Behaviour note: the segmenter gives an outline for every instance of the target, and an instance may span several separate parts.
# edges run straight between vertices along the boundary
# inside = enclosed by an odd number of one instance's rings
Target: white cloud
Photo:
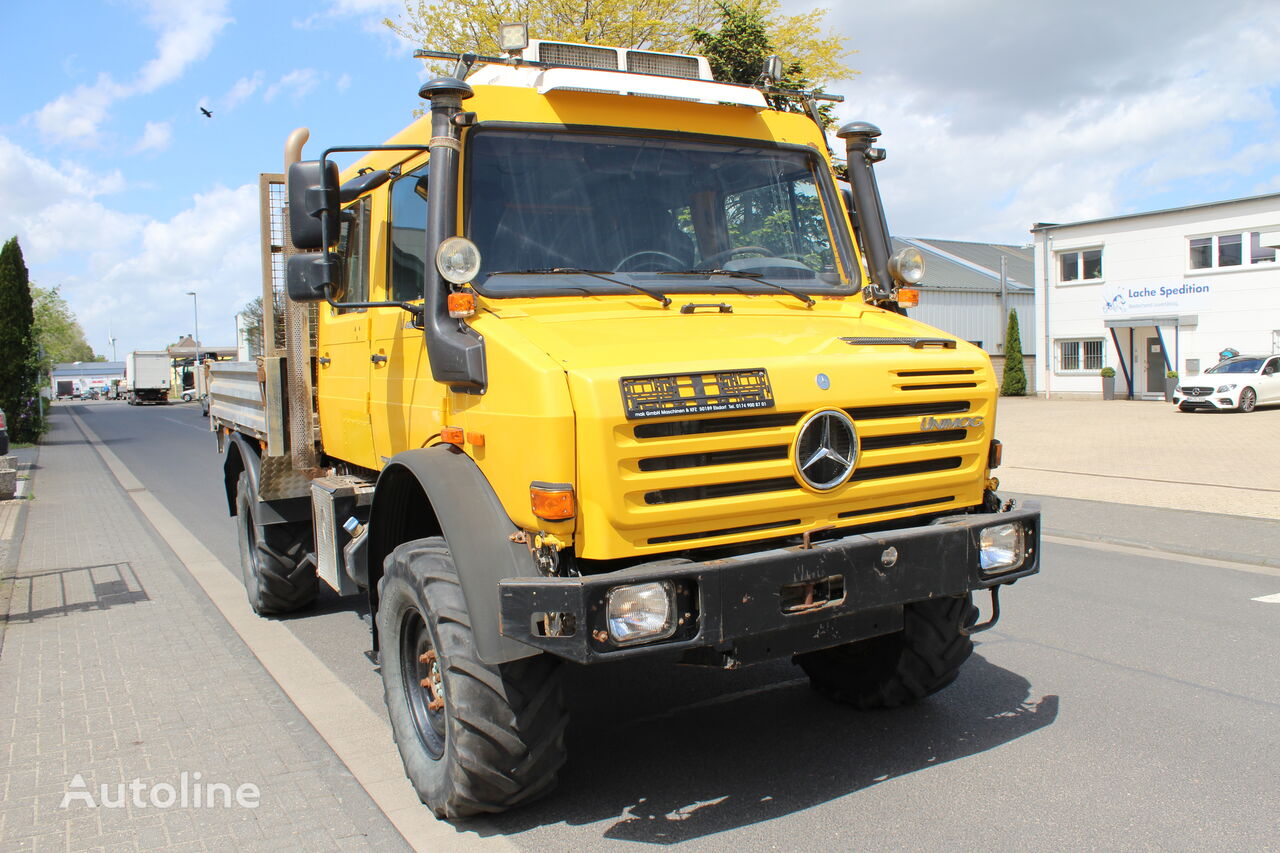
[[[1068,221],[1143,210],[1149,198],[1166,191],[1210,193],[1184,202],[1212,200],[1217,182],[1263,177],[1280,167],[1280,151],[1267,144],[1275,135],[1274,85],[1280,78],[1280,21],[1261,0],[1246,0],[1208,16],[1196,0],[1169,0],[1163,4],[1086,0],[1068,6],[987,0],[958,4],[928,0],[901,0],[892,4],[836,5],[827,20],[861,52],[852,59],[861,76],[833,87],[848,99],[836,110],[843,120],[866,119],[882,126],[889,158],[877,168],[892,231],[907,235],[1026,241],[1035,221]],[[789,0],[784,10],[794,14],[815,4]],[[907,42],[890,36],[910,32]]]
[[[287,94],[296,99],[303,97],[315,88],[321,79],[319,74],[314,68],[305,68],[292,70],[266,89],[263,96],[264,101],[270,102],[282,93]]]
[[[66,251],[69,245],[82,246],[89,250],[116,243],[122,234],[127,234],[134,219],[123,214],[112,214],[95,206],[97,197],[117,192],[124,188],[124,179],[118,170],[105,174],[94,173],[76,163],[66,162],[56,165],[33,155],[0,135],[0,235],[17,234],[29,261],[47,261]],[[84,208],[85,214],[76,222],[69,221],[67,212]]]
[[[125,91],[106,74],[101,74],[93,85],[82,85],[46,104],[32,116],[36,126],[45,137],[66,142],[89,144],[96,142],[100,124],[106,117],[111,104]]]
[[[349,88],[352,81],[349,73],[344,73],[335,81],[335,90],[340,93],[344,92]]]
[[[262,71],[256,71],[252,76],[240,78],[222,98],[221,103],[222,108],[229,111],[254,94],[262,86],[263,76]]]
[[[259,291],[257,185],[249,184],[232,189],[217,187],[193,197],[188,207],[166,221],[113,209],[101,199],[124,188],[120,173],[97,174],[73,163],[52,164],[0,136],[0,234],[17,234],[34,281],[44,285],[58,284],[98,351],[103,352],[109,325],[119,339],[119,352],[161,347],[190,330],[191,304],[185,290],[199,291],[202,336],[217,344],[233,342],[234,314]]]
[[[338,21],[343,18],[358,17],[364,18],[362,25],[366,32],[375,32],[386,29],[382,26],[382,20],[404,9],[404,3],[399,0],[331,0],[326,6],[303,19],[294,21],[294,26],[301,29],[310,29]]]
[[[133,148],[134,152],[162,151],[168,148],[172,140],[172,130],[169,122],[147,122],[142,136]]]
[[[167,0],[149,0],[145,21],[159,32],[156,44],[157,56],[142,67],[133,82],[119,83],[104,72],[93,85],[82,85],[46,104],[32,116],[37,128],[47,139],[90,146],[98,144],[100,125],[106,120],[115,101],[151,92],[179,78],[191,64],[200,61],[209,53],[218,34],[232,20],[223,14],[227,0],[185,0],[181,3],[172,3]]]

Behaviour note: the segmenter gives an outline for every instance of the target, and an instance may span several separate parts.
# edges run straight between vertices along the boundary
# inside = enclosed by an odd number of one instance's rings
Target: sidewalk
[[[41,446],[24,524],[6,525],[11,508],[0,503],[0,558],[11,594],[0,653],[0,850],[404,850],[404,841],[342,763],[278,687],[135,508],[67,415],[55,413],[52,431]]]
[[[1160,402],[1044,400],[1037,398],[1000,398],[996,433],[1004,447],[1004,463],[994,474],[1001,480],[1001,491],[1247,517],[1277,521],[1280,517],[1280,406],[1247,413],[1180,413],[1170,404]]]

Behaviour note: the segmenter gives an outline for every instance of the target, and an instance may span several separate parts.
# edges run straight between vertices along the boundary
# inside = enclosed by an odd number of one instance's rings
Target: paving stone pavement
[[[12,593],[0,651],[0,850],[272,850],[406,850],[407,844],[334,754],[278,687],[147,523],[67,416],[55,416],[33,475],[35,498],[27,504],[20,550],[8,584]],[[218,788],[215,807],[194,807],[195,788],[215,783],[230,786],[232,807]],[[246,804],[256,800],[244,785],[257,786],[257,807],[237,806],[234,792],[243,791]],[[185,774],[188,807],[180,805]]]

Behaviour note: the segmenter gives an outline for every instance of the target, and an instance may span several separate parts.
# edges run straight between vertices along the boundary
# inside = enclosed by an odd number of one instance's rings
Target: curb
[[[33,471],[39,459],[40,445],[36,444],[34,450],[34,455],[28,463],[27,480],[19,480],[19,486],[26,484],[25,488],[19,488],[20,494],[13,500],[22,501],[17,507],[13,523],[13,534],[10,538],[0,541],[0,654],[3,654],[4,640],[8,624],[13,590],[15,585],[20,554],[25,535],[25,526],[31,498]]]

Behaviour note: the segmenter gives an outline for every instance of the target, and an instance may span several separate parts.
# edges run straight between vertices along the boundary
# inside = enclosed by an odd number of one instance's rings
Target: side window
[[[343,211],[338,249],[341,260],[345,289],[342,302],[364,302],[369,300],[368,276],[369,238],[369,198],[365,197]],[[337,309],[339,313],[348,313],[365,309]]]
[[[425,235],[427,212],[428,167],[424,166],[396,180],[391,189],[391,240],[390,255],[389,298],[394,301],[415,301],[423,298],[425,274],[428,264],[425,246]]]

